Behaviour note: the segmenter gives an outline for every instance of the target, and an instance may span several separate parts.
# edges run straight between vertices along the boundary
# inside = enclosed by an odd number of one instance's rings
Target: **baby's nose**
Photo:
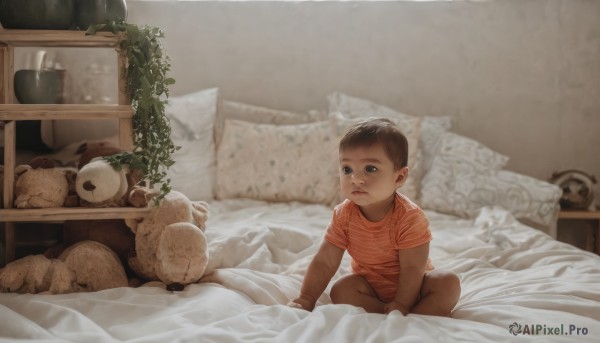
[[[358,175],[355,173],[353,173],[351,177],[353,183],[356,184],[363,184],[364,182],[364,178],[362,176]]]

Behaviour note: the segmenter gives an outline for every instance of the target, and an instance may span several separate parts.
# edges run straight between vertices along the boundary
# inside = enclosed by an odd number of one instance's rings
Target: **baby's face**
[[[366,206],[375,205],[387,201],[395,194],[396,188],[402,185],[406,174],[400,170],[395,170],[393,163],[386,154],[381,145],[377,144],[369,147],[360,147],[341,150],[339,154],[340,162],[340,178],[341,192],[343,196],[360,206]]]

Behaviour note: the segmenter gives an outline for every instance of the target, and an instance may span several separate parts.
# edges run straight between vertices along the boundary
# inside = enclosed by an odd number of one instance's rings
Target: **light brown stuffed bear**
[[[127,286],[128,282],[124,269],[116,254],[106,246],[97,242],[89,241],[84,241],[73,245],[65,250],[57,259],[49,259],[43,255],[30,255],[7,264],[0,272],[0,291],[18,293],[41,293],[62,294],[66,293],[99,291],[104,289]]]
[[[168,289],[177,290],[186,285],[197,282],[203,275],[208,263],[208,247],[204,233],[208,212],[206,203],[190,201],[184,194],[172,191],[163,198],[158,206],[154,206],[149,214],[141,220],[125,220],[127,224],[135,234],[135,248],[136,256],[129,258],[129,265],[138,275],[148,280],[161,281],[168,286]]]
[[[21,165],[16,167],[15,172],[16,179],[15,186],[15,200],[14,204],[16,208],[22,208],[26,209],[33,208],[49,208],[62,207],[68,199],[69,191],[69,180],[74,178],[76,171],[68,169],[64,169],[54,168],[54,164],[51,160],[42,158],[34,158],[29,165]]]

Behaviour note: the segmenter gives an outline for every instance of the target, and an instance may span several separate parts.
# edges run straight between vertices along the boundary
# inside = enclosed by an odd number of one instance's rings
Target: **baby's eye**
[[[377,171],[378,170],[377,167],[369,165],[365,167],[365,171],[368,173],[372,173]]]
[[[352,169],[349,167],[346,166],[342,167],[342,170],[345,175],[348,175],[352,173]]]

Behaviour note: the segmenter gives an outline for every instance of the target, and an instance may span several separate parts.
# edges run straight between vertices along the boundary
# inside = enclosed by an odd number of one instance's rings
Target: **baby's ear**
[[[409,171],[407,166],[402,168],[396,171],[397,175],[396,180],[396,188],[403,186],[408,176]]]

